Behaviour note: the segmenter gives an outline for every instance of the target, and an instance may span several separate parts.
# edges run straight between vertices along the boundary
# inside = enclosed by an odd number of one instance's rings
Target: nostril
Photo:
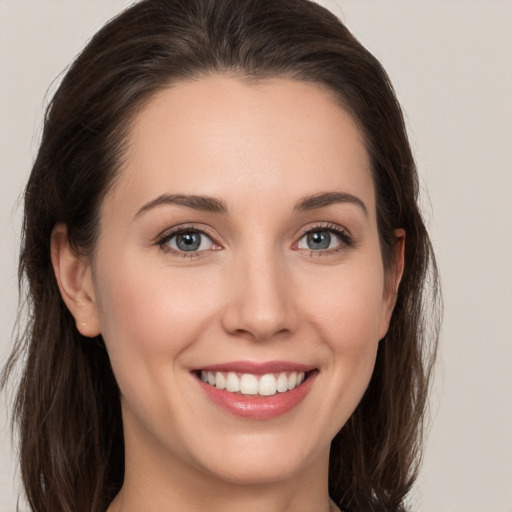
[[[222,326],[230,335],[260,341],[265,341],[273,338],[277,335],[281,336],[295,332],[298,322],[298,315],[293,304],[293,297],[288,296],[289,286],[273,282],[269,284],[269,278],[259,273],[258,278],[243,276],[240,282],[238,291],[227,304],[222,315]]]

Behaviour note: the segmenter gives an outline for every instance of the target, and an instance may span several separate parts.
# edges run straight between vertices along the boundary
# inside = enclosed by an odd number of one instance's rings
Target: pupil
[[[176,242],[177,246],[180,250],[187,251],[194,251],[198,249],[201,241],[199,233],[187,232],[189,233],[184,233],[177,235],[177,239]]]
[[[311,249],[325,249],[329,248],[331,240],[331,234],[327,231],[322,231],[318,232],[310,233],[307,238],[308,246]]]

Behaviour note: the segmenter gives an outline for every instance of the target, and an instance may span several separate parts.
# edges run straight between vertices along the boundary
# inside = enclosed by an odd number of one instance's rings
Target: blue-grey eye
[[[174,235],[168,240],[167,245],[174,250],[185,252],[191,252],[211,249],[214,245],[211,239],[203,233],[196,231],[184,231]]]
[[[299,240],[298,249],[321,250],[325,250],[337,247],[341,242],[340,237],[330,230],[320,230],[307,233]]]

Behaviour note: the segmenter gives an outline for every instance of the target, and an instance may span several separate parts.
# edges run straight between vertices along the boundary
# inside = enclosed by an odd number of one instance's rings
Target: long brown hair
[[[60,296],[50,259],[50,235],[57,221],[66,223],[74,249],[88,255],[93,251],[98,229],[98,209],[109,187],[113,185],[124,151],[123,145],[133,117],[154,94],[172,83],[207,74],[229,72],[250,80],[278,76],[320,84],[330,90],[359,125],[370,157],[377,200],[377,217],[384,267],[389,270],[395,228],[406,230],[405,268],[388,334],[380,343],[374,374],[360,405],[332,442],[329,475],[330,496],[344,511],[405,511],[405,498],[415,480],[421,454],[423,425],[429,380],[435,355],[439,322],[437,273],[431,245],[417,205],[418,180],[400,108],[387,75],[377,60],[359,43],[333,14],[309,0],[143,0],[119,15],[97,33],[69,69],[46,112],[42,142],[26,188],[22,246],[19,267],[22,306],[28,307],[29,316],[3,373],[2,386],[19,360],[24,369],[17,393],[13,417],[20,436],[21,473],[28,501],[34,512],[103,512],[123,484],[124,451],[119,392],[101,336],[92,341],[81,336]]]

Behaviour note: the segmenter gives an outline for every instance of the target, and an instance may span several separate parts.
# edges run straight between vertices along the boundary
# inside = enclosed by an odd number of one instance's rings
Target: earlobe
[[[395,240],[393,250],[392,259],[386,280],[383,299],[383,308],[381,316],[381,322],[379,330],[379,340],[384,337],[388,329],[391,318],[396,302],[399,286],[403,275],[405,258],[405,244],[406,232],[402,229],[395,229]]]
[[[88,259],[77,254],[70,245],[66,224],[59,223],[53,228],[51,239],[51,256],[53,268],[62,298],[75,320],[78,331],[85,337],[94,337],[99,335],[101,331],[96,303],[90,263]]]

